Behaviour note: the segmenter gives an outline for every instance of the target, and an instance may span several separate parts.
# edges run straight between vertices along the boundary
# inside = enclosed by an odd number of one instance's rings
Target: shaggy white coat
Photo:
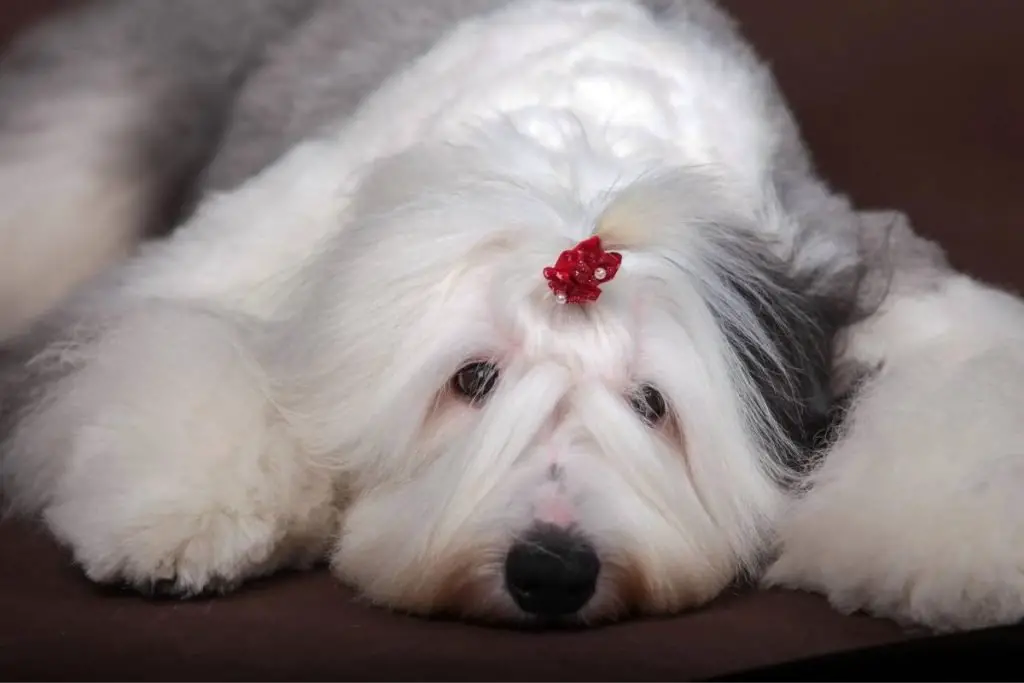
[[[784,136],[765,73],[685,20],[668,29],[633,2],[524,0],[463,21],[342,119],[298,144],[239,186],[207,195],[179,230],[77,292],[52,318],[56,329],[28,363],[49,378],[17,406],[1,467],[11,509],[38,514],[94,581],[169,582],[186,594],[232,585],[248,577],[326,557],[339,577],[379,604],[424,613],[442,610],[489,619],[524,619],[504,589],[500,570],[510,541],[537,520],[576,527],[592,540],[603,562],[597,593],[577,616],[583,621],[680,610],[706,602],[739,576],[823,592],[836,605],[945,629],[1013,622],[1024,615],[1024,307],[1019,300],[935,264],[887,270],[885,299],[837,338],[834,365],[871,368],[834,441],[808,474],[787,471],[777,454],[800,448],[783,432],[729,335],[762,344],[764,371],[790,369],[726,280],[740,280],[772,302],[773,282],[727,247],[736,235],[754,236],[778,259],[806,271],[855,261],[853,232],[891,229],[914,240],[898,215],[862,214],[819,235],[784,206],[771,174]],[[10,336],[134,242],[144,192],[129,175],[95,173],[114,141],[54,126],[0,161],[0,328]],[[581,307],[556,304],[540,273],[560,252],[593,233],[624,256],[621,270],[596,303]],[[496,392],[481,406],[469,406],[446,391],[450,375],[474,358],[493,359],[502,369]],[[624,399],[643,382],[659,387],[671,407],[667,424],[649,429]],[[103,131],[131,110],[87,93],[79,130]],[[64,238],[68,221],[78,221],[78,243]]]

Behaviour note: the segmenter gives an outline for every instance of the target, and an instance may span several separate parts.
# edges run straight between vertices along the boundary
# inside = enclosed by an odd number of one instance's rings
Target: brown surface
[[[672,620],[634,622],[588,631],[531,633],[398,616],[353,601],[350,593],[323,571],[281,576],[224,598],[188,603],[154,603],[132,596],[102,594],[69,567],[66,559],[48,540],[9,525],[0,528],[0,615],[0,674],[16,678],[52,678],[64,675],[82,679],[232,679],[321,680],[325,679],[568,680],[652,680],[700,678],[718,672],[890,639],[898,633],[890,624],[833,614],[822,602],[808,595],[773,593],[723,599],[714,607]]]
[[[1024,2],[1010,0],[722,0],[744,24],[747,34],[773,66],[825,176],[864,207],[897,207],[908,212],[918,230],[944,244],[957,266],[999,284],[1024,289],[1024,271],[1019,264],[1024,248],[1024,72]]]
[[[835,614],[820,598],[796,593],[764,593],[725,597],[708,608],[673,619],[634,622],[585,632],[535,634],[405,618],[356,604],[349,593],[322,572],[281,577],[220,600],[182,604],[101,595],[79,578],[51,543],[17,526],[0,526],[0,676],[10,678],[333,679],[696,679],[724,672],[900,638],[902,633],[888,622]],[[1024,250],[1024,195],[1016,190],[1024,171],[1024,88],[1019,86],[1024,68],[1024,2],[1014,0],[724,0],[774,67],[803,125],[825,175],[865,207],[898,207],[908,211],[920,230],[945,244],[957,264],[998,283],[1024,288],[1024,270],[1016,266]],[[0,0],[0,40],[8,30],[4,22],[58,2]]]

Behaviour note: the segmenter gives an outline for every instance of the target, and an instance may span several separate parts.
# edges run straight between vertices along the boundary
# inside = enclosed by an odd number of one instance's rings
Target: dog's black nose
[[[519,608],[528,613],[544,617],[555,617],[575,613],[585,605],[594,594],[600,567],[600,561],[592,545],[579,535],[554,526],[546,525],[537,527],[513,544],[507,555],[505,565],[505,580],[507,590]]]

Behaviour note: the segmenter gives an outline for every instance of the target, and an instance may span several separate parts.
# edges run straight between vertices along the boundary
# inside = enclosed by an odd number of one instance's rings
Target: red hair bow
[[[600,285],[614,278],[621,264],[621,254],[614,252],[607,252],[602,248],[599,236],[595,235],[582,241],[571,249],[562,252],[553,267],[547,267],[542,271],[549,287],[559,302],[576,304],[597,300],[601,293]]]

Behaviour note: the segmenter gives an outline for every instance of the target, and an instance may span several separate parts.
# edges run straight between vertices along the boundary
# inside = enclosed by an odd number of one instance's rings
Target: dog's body
[[[771,78],[720,11],[703,0],[501,2],[497,0],[224,2],[131,0],[101,5],[32,35],[13,51],[0,80],[0,336],[7,337],[0,377],[4,491],[11,509],[40,516],[92,578],[187,594],[232,586],[251,576],[328,557],[338,574],[375,602],[417,612],[448,611],[484,618],[599,620],[632,611],[663,612],[700,604],[742,574],[826,593],[835,604],[945,629],[1002,623],[1024,618],[1024,518],[1017,493],[1024,482],[1024,305],[949,269],[938,249],[915,236],[896,213],[858,213],[818,179]],[[592,304],[559,304],[540,274],[562,252],[593,233],[622,256],[621,270]],[[145,234],[182,225],[121,264]]]

